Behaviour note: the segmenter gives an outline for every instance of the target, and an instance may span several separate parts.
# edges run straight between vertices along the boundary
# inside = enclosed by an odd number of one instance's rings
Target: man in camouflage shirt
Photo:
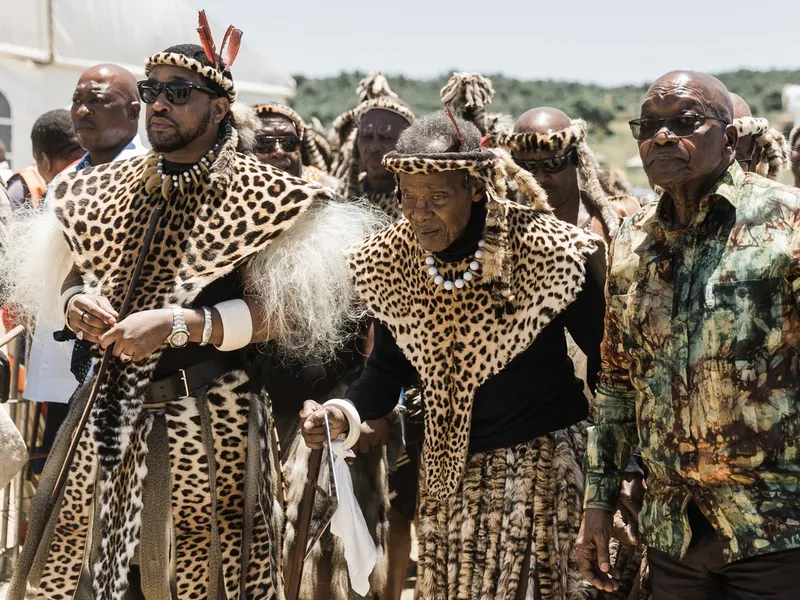
[[[630,122],[648,177],[665,190],[660,200],[626,221],[612,247],[607,292],[607,311],[595,424],[589,435],[585,515],[578,543],[582,573],[599,588],[613,591],[618,574],[609,566],[608,539],[620,478],[632,448],[639,444],[649,472],[647,492],[639,523],[647,543],[653,599],[692,599],[800,598],[800,391],[798,385],[800,334],[800,190],[784,187],[753,173],[745,173],[735,160],[736,135],[730,98],[723,84],[710,76],[692,72],[672,72],[659,79],[648,91],[639,118]]]

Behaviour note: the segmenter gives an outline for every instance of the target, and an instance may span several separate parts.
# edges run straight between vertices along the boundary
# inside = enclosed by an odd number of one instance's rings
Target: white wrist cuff
[[[75,296],[83,292],[84,290],[83,286],[73,286],[61,294],[58,307],[59,311],[59,317],[64,324],[67,324],[67,310],[70,300]]]
[[[242,298],[219,303],[214,306],[220,316],[223,328],[223,341],[217,348],[222,351],[232,351],[240,349],[251,343],[253,328],[252,317],[249,306]]]
[[[349,401],[341,399],[332,399],[325,402],[322,406],[334,406],[341,409],[347,418],[349,426],[349,430],[347,436],[343,442],[343,448],[347,450],[353,447],[358,441],[361,431],[360,427],[361,423],[360,417],[354,405]]]

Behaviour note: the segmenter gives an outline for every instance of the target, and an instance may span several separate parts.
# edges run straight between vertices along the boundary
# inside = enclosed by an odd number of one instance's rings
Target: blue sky
[[[713,73],[740,68],[800,68],[800,0],[703,1],[687,2],[600,0],[448,0],[290,0],[190,0],[221,25],[234,24],[244,31],[244,39],[279,69],[291,74],[330,75],[345,70],[380,71],[417,77],[430,77],[453,69],[505,74],[527,79],[550,78],[610,84],[647,82],[670,70],[684,67]]]

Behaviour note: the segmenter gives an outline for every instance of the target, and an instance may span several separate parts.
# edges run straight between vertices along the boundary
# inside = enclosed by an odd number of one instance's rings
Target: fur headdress
[[[768,120],[764,118],[746,117],[735,118],[733,123],[737,130],[739,137],[753,136],[756,145],[755,150],[756,154],[759,158],[758,164],[753,166],[753,170],[759,174],[774,180],[783,169],[787,168],[790,162],[790,147],[785,137],[778,131],[770,126]]]
[[[145,64],[145,75],[149,76],[153,68],[159,65],[176,66],[195,72],[211,81],[222,89],[230,103],[230,123],[237,132],[237,142],[233,149],[243,152],[252,152],[255,142],[255,134],[258,123],[254,112],[248,107],[236,102],[237,93],[230,70],[238,54],[241,44],[242,32],[231,25],[226,31],[220,50],[220,54],[217,54],[210,27],[204,11],[200,11],[198,16],[199,26],[197,30],[200,38],[200,44],[211,66],[187,55],[175,52],[163,52],[157,53],[148,58]]]
[[[466,120],[473,122],[484,135],[507,130],[513,126],[513,120],[510,116],[499,113],[488,113],[484,108],[492,102],[495,92],[491,80],[477,73],[454,72],[441,91],[441,100],[443,105],[453,113],[459,115]]]
[[[565,151],[575,148],[578,160],[578,168],[586,198],[598,211],[609,236],[613,238],[619,229],[618,218],[600,181],[600,170],[598,162],[586,139],[587,129],[586,122],[581,119],[573,119],[569,127],[558,131],[546,133],[501,133],[493,136],[493,144],[510,152]]]
[[[153,67],[157,65],[165,65],[182,67],[195,72],[212,81],[223,89],[232,104],[236,99],[236,91],[230,70],[240,50],[242,33],[231,24],[226,32],[218,55],[213,39],[210,27],[204,11],[200,11],[198,17],[199,26],[197,30],[200,38],[200,42],[207,58],[211,65],[206,65],[195,59],[179,53],[166,52],[156,53],[146,61],[145,70],[145,75],[149,75]]]
[[[396,151],[391,152],[384,157],[383,164],[386,169],[396,174],[433,173],[458,170],[463,170],[483,184],[487,200],[487,217],[484,235],[486,256],[483,265],[483,273],[488,279],[497,283],[494,294],[494,299],[507,307],[512,306],[514,300],[510,292],[510,261],[507,256],[509,251],[507,215],[509,203],[507,199],[509,183],[514,183],[530,200],[530,207],[536,211],[551,212],[545,192],[532,175],[518,166],[506,150],[499,148],[462,152],[445,152],[433,154],[402,154]],[[399,204],[402,200],[399,184],[396,189]]]
[[[316,137],[312,129],[308,127],[300,115],[295,111],[289,107],[278,103],[266,103],[252,107],[258,117],[267,117],[272,115],[284,117],[293,123],[301,142],[301,161],[304,166],[312,166],[323,171],[327,172],[329,166],[318,146]]]

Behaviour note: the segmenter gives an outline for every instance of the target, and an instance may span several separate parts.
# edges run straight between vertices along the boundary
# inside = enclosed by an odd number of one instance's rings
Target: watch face
[[[189,340],[189,333],[182,331],[177,331],[171,336],[170,341],[171,346],[178,348],[184,347],[188,344]]]

